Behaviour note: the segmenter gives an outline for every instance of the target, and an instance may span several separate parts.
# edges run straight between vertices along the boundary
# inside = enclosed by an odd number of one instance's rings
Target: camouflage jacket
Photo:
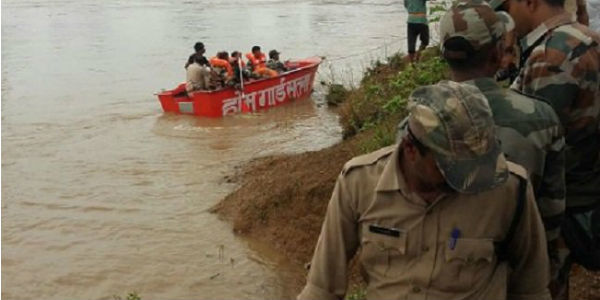
[[[600,199],[600,130],[599,126],[600,112],[600,36],[586,27],[573,21],[573,17],[566,12],[547,20],[521,40],[522,60],[521,72],[511,87],[525,94],[542,98],[554,108],[565,130],[566,150],[566,165],[567,207],[592,205]]]
[[[489,102],[496,125],[496,134],[501,143],[502,150],[508,160],[519,164],[525,168],[531,180],[539,209],[546,229],[547,239],[552,240],[558,237],[559,226],[565,209],[565,183],[564,179],[565,165],[565,141],[558,117],[549,105],[518,93],[514,91],[501,88],[493,78],[478,78],[464,82],[475,86],[485,95]]]
[[[277,71],[278,73],[285,72],[288,70],[282,62],[278,60],[271,59],[266,63],[266,67],[271,69]]]

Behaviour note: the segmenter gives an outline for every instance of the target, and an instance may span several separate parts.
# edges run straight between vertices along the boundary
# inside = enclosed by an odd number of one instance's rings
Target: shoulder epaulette
[[[385,158],[391,154],[395,149],[399,145],[395,144],[395,145],[388,146],[367,154],[355,157],[349,161],[345,164],[342,170],[342,175],[345,175],[352,170],[362,166],[370,165],[374,164],[381,159]]]
[[[523,179],[528,179],[528,175],[526,171],[522,166],[512,162],[508,161],[507,160],[507,164],[508,170],[510,173],[522,178]]]
[[[509,91],[511,91],[519,95],[544,102],[548,101],[544,98],[540,96],[533,94],[527,94],[521,91],[513,89],[509,89]]]

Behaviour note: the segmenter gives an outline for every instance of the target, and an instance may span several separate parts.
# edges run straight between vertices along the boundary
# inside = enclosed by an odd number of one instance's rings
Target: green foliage
[[[329,87],[328,92],[325,98],[328,105],[332,106],[336,106],[345,101],[348,96],[349,91],[342,85],[340,84],[331,84]]]
[[[361,143],[360,148],[361,153],[368,153],[389,145],[393,144],[395,141],[395,127],[388,126],[384,125],[372,125],[374,128],[374,133],[372,138],[366,140]]]
[[[345,300],[365,300],[366,298],[366,292],[365,288],[361,286],[356,286],[358,287],[355,287],[346,295]]]
[[[395,135],[396,125],[406,116],[406,107],[409,95],[419,86],[434,84],[441,80],[448,78],[448,65],[439,57],[439,48],[433,47],[422,51],[420,63],[410,65],[400,53],[388,58],[388,64],[376,62],[366,71],[360,86],[356,89],[348,92],[346,102],[340,106],[340,113],[344,139],[361,132],[367,132],[371,138],[361,143],[360,150],[364,153],[395,143]]]
[[[133,292],[128,293],[125,299],[126,300],[141,300],[141,298],[135,291]],[[113,298],[115,300],[122,300],[124,299],[120,296],[115,295]]]
[[[428,19],[429,23],[435,23],[439,22],[444,13],[448,11],[449,10],[452,3],[452,1],[442,1],[444,2],[434,4],[429,7]]]
[[[386,102],[383,107],[386,112],[393,113],[398,112],[403,109],[406,105],[408,97],[417,87],[436,83],[447,77],[447,72],[448,68],[446,63],[439,57],[434,57],[417,65],[410,65],[403,71],[398,74],[395,78],[390,81],[389,86],[390,94],[394,95],[391,99]]]
[[[380,93],[382,91],[380,86],[376,84],[368,84],[365,90],[367,97],[371,97],[378,96]]]

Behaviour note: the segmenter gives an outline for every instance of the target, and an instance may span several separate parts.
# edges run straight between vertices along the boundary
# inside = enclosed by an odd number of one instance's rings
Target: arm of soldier
[[[523,208],[521,219],[512,240],[509,245],[510,256],[516,258],[514,269],[510,276],[508,286],[508,295],[507,299],[542,300],[544,299],[551,300],[550,294],[547,288],[550,279],[549,276],[550,271],[544,229],[535,200],[532,187],[528,182],[526,201]]]
[[[298,296],[297,300],[311,300],[342,299],[346,293],[348,262],[353,256],[358,246],[356,207],[347,188],[344,176],[340,175],[337,180],[332,196],[330,200],[325,218],[312,260],[306,286]]]
[[[546,130],[553,133],[552,144],[547,145],[546,150],[546,157],[544,165],[544,172],[540,182],[539,188],[536,194],[538,204],[546,231],[546,238],[549,243],[553,242],[559,237],[560,231],[560,225],[564,216],[566,201],[565,164],[565,155],[566,143],[559,124]]]
[[[545,100],[554,110],[560,119],[561,124],[567,124],[569,120],[569,116],[578,93],[578,78],[575,78],[572,74],[565,70],[571,62],[567,61],[564,53],[547,45],[546,51],[534,51],[523,67],[524,73],[521,79],[522,89],[519,89],[522,93],[535,96]]]
[[[593,104],[593,87],[597,85],[597,58],[593,51],[564,49],[564,41],[557,37],[546,42],[545,51],[535,51],[526,63],[524,75],[522,79],[523,93],[540,97],[552,107],[558,116],[563,127],[567,145],[575,145],[587,136],[581,133],[591,128],[596,120],[596,113]],[[572,58],[577,53],[576,61]]]

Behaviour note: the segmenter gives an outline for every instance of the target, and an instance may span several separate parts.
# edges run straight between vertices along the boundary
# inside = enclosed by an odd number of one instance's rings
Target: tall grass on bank
[[[409,96],[417,87],[436,83],[441,80],[448,78],[448,65],[439,57],[439,51],[437,47],[427,49],[423,52],[421,61],[416,64],[408,64],[403,55],[399,53],[389,58],[386,64],[376,60],[366,72],[359,87],[343,93],[336,89],[337,94],[343,94],[346,98],[340,106],[340,120],[343,130],[343,137],[348,138],[360,132],[368,132],[372,137],[367,139],[360,145],[361,152],[366,153],[394,143],[396,132],[396,126],[406,115],[406,106]]]

